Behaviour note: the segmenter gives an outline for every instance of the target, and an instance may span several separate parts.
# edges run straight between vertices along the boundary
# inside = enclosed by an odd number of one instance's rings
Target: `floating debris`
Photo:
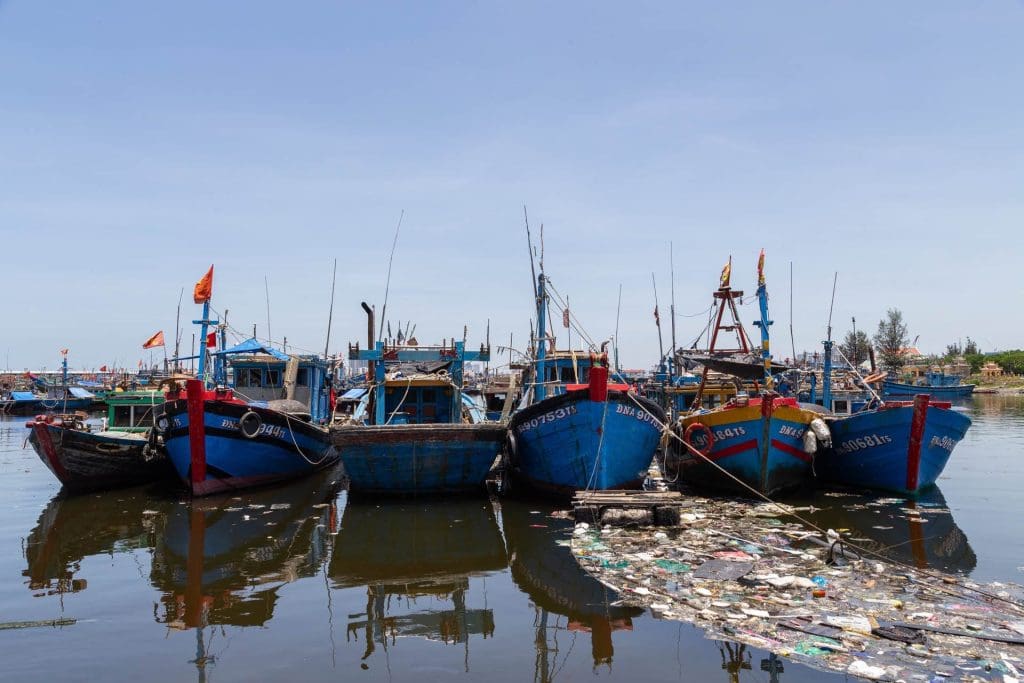
[[[1014,681],[1024,664],[1024,587],[1003,583],[977,584],[960,576],[922,570],[887,561],[850,544],[836,531],[823,535],[786,520],[779,505],[692,496],[680,500],[679,526],[627,528],[577,523],[570,544],[580,565],[604,584],[620,592],[620,604],[648,607],[656,618],[691,621],[704,628],[710,638],[748,643],[809,666],[875,680]]]

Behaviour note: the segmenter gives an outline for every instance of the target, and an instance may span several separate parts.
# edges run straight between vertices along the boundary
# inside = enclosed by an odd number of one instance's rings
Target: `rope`
[[[389,425],[394,416],[395,416],[404,403],[409,393],[413,379],[411,375],[408,379],[404,394],[394,410],[385,422],[385,426]],[[372,387],[370,389],[372,392]]]
[[[291,422],[294,420],[303,424],[308,424],[298,419],[283,411],[274,411],[284,416],[288,425],[288,429],[291,440],[299,456],[309,464],[313,466],[317,466],[324,462],[327,458],[327,451],[318,461],[313,461],[304,454],[301,448],[297,443],[292,427]],[[251,403],[255,400],[234,388],[233,392]]]
[[[783,514],[794,518],[806,526],[819,532],[828,540],[828,532],[788,507],[772,499],[732,474],[688,443],[672,430],[667,423],[663,423],[632,395],[627,394],[639,408],[648,414],[655,423],[686,447],[688,451],[704,460],[757,497],[778,508]],[[950,589],[946,589],[941,583],[947,580],[948,576],[925,569],[918,568],[897,558],[893,558],[843,538],[842,543],[848,545],[856,551],[921,573],[928,577],[939,581],[940,585],[928,586],[954,595],[958,595]],[[1024,604],[981,589],[958,583],[954,585],[970,592],[976,593],[994,601],[999,601],[1011,606],[1019,611],[1024,612]]]

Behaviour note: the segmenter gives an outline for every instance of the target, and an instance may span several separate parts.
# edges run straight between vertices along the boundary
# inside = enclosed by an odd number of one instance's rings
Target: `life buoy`
[[[704,424],[699,422],[694,422],[687,426],[683,436],[683,440],[686,444],[704,456],[709,455],[712,449],[714,441],[714,437],[711,428]],[[703,430],[706,435],[706,446],[702,449],[693,445],[692,440],[692,434],[699,429]]]
[[[263,424],[261,416],[257,413],[253,411],[249,411],[242,415],[239,421],[239,425],[241,433],[248,438],[254,438],[258,435]]]

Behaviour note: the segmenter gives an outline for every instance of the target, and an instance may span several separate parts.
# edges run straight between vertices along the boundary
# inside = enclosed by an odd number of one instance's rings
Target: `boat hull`
[[[618,390],[608,390],[606,401],[593,401],[587,389],[582,389],[547,398],[516,413],[512,418],[509,430],[511,446],[510,473],[515,486],[532,492],[561,497],[571,496],[578,490],[628,489],[641,487],[660,441],[664,413],[658,405],[647,399]]]
[[[26,400],[12,399],[2,402],[2,412],[10,415],[23,416],[58,412],[63,413],[72,413],[78,411],[88,411],[94,407],[94,399],[90,398],[75,399],[38,399]]]
[[[29,441],[45,465],[58,479],[68,492],[76,493],[124,487],[173,477],[173,472],[166,456],[161,449],[148,446],[146,435],[132,434],[91,433],[41,421],[32,421],[30,425]]]
[[[883,386],[883,396],[887,397],[894,396],[912,396],[925,394],[934,399],[947,399],[970,396],[974,392],[975,384],[962,384],[941,386],[937,385],[915,385],[891,381],[884,381]]]
[[[913,445],[914,409],[913,405],[900,405],[855,414],[830,422],[833,447],[819,455],[815,463],[816,477],[822,481],[854,487],[890,491],[913,496],[934,484],[946,465],[954,448],[964,437],[972,421],[965,415],[951,409],[927,405],[916,452]]]
[[[485,490],[485,481],[505,441],[505,426],[498,423],[472,424],[417,424],[337,427],[331,430],[332,441],[338,449],[350,482],[350,493],[355,496],[366,494],[408,496],[480,493]]]
[[[198,496],[268,484],[304,476],[338,462],[338,450],[331,444],[328,430],[275,410],[227,401],[203,400],[203,442],[205,454],[205,476],[194,482],[192,475],[192,450],[187,400],[174,400],[164,404],[169,427],[164,438],[166,451],[179,478]],[[255,437],[246,437],[240,426],[240,419],[251,411],[259,416],[261,425]]]
[[[810,481],[812,456],[803,450],[803,435],[816,413],[791,405],[776,406],[768,415],[763,414],[760,404],[722,409],[688,417],[680,422],[678,434],[681,438],[689,426],[698,423],[708,427],[692,429],[691,442],[699,451],[707,448],[707,429],[712,433],[711,447],[706,459],[694,454],[675,438],[670,441],[663,464],[664,477],[670,482],[679,482],[702,488],[750,494],[752,489],[760,494],[769,496],[806,485]]]

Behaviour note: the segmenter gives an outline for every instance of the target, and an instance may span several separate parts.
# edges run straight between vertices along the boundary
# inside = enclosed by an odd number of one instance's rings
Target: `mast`
[[[827,328],[827,339],[823,342],[824,348],[823,385],[822,391],[823,407],[827,410],[831,410],[831,380],[833,343],[832,338],[832,326],[831,324],[838,273],[836,272],[834,276],[834,280],[830,310]],[[856,347],[856,335],[854,335],[854,343]]]
[[[771,373],[771,360],[769,327],[774,323],[769,319],[768,302],[764,273],[764,251],[762,248],[758,261],[758,283],[757,294],[761,319],[753,323],[761,329],[761,353],[764,369],[765,390],[770,392],[773,388],[773,381]]]
[[[546,397],[546,316],[546,309],[547,297],[545,285],[545,276],[542,268],[537,280],[537,306],[538,328],[536,363],[535,394],[535,401],[543,401]]]

